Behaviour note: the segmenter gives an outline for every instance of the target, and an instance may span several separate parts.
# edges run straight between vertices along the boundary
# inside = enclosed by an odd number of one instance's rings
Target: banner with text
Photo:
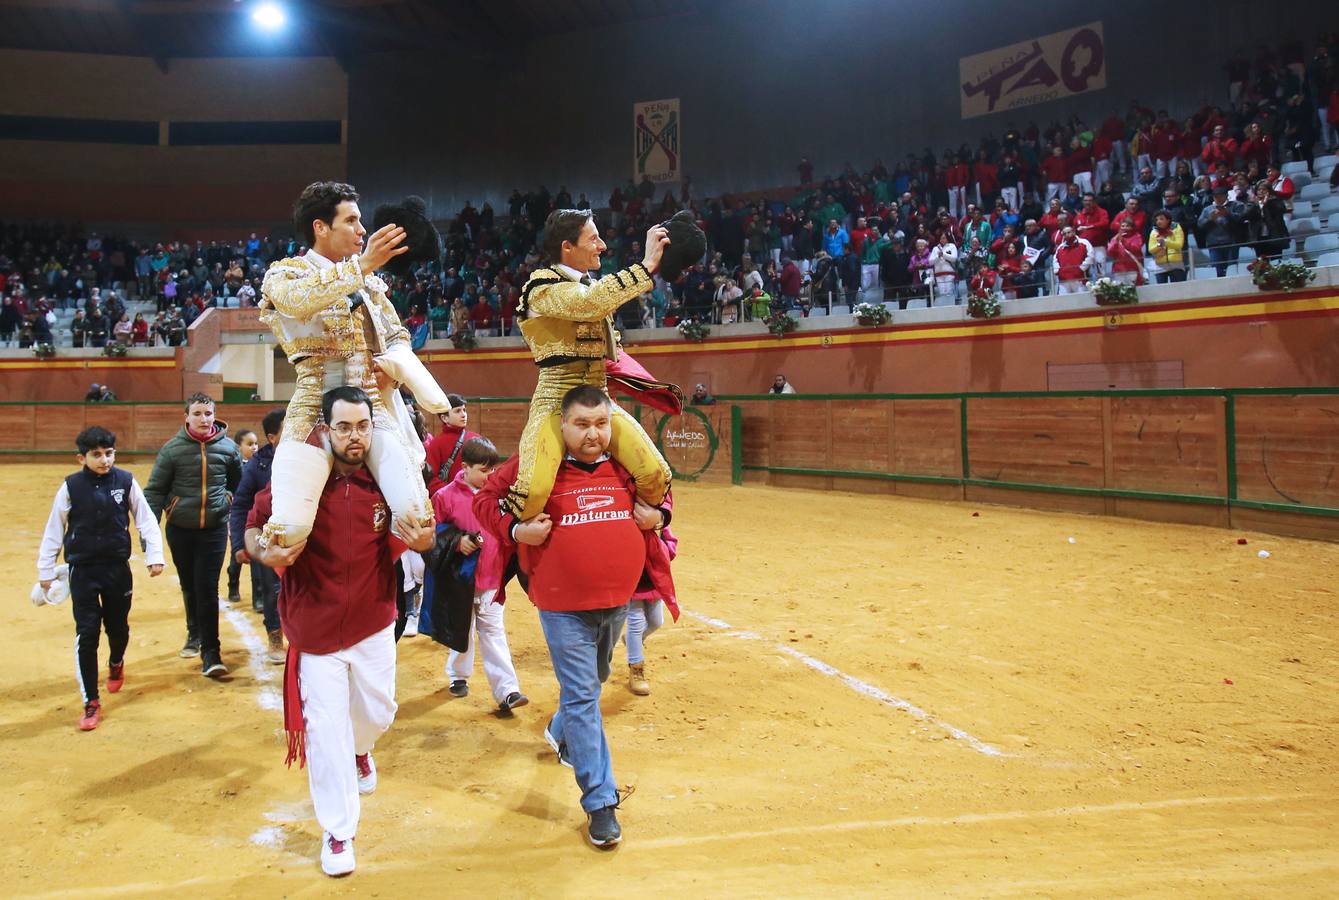
[[[678,182],[681,178],[680,129],[680,99],[664,100],[634,103],[634,182],[640,184],[644,175],[649,177],[653,184]]]
[[[961,109],[963,119],[1044,103],[1060,98],[1106,88],[1105,47],[1101,22],[1094,22],[1077,28],[1048,35],[995,50],[960,59]]]

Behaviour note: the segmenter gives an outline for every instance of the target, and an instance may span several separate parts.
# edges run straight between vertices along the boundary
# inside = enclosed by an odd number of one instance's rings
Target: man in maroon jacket
[[[283,630],[289,642],[284,694],[285,726],[289,733],[289,759],[306,761],[315,815],[324,830],[321,852],[322,869],[330,876],[346,875],[354,870],[353,842],[360,815],[359,795],[373,792],[377,778],[371,752],[377,738],[388,729],[396,714],[394,625],[397,616],[395,558],[406,547],[423,553],[432,548],[436,529],[401,518],[391,526],[389,507],[365,466],[373,442],[372,403],[363,389],[347,385],[325,392],[322,403],[323,424],[333,455],[333,469],[321,495],[313,528],[307,539],[290,547],[260,547],[257,539],[271,512],[269,487],[258,495],[247,522],[246,545],[253,559],[282,571],[279,610]]]
[[[582,793],[581,804],[588,817],[585,837],[595,847],[608,848],[621,842],[621,830],[615,812],[620,802],[600,710],[601,686],[609,674],[613,650],[625,623],[628,602],[646,571],[654,588],[677,617],[677,610],[667,554],[654,530],[669,522],[669,507],[653,508],[638,500],[632,477],[609,456],[611,412],[608,395],[585,384],[572,389],[563,397],[561,427],[566,454],[544,511],[522,522],[500,512],[499,500],[505,496],[517,470],[512,461],[495,471],[474,501],[474,511],[490,540],[500,541],[504,554],[517,547],[520,566],[530,579],[526,590],[537,609],[560,689],[560,706],[543,734],[563,764],[572,767]],[[477,579],[491,579],[491,573],[478,573]]]

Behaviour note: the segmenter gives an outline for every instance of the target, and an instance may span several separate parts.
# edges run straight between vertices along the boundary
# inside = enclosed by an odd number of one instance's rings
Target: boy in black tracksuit
[[[56,578],[56,560],[62,546],[69,569],[70,593],[76,627],[76,666],[84,707],[78,727],[86,731],[97,728],[101,713],[98,686],[97,655],[100,628],[106,628],[110,647],[107,691],[119,692],[124,680],[124,655],[129,639],[128,615],[131,605],[133,581],[128,562],[132,548],[129,532],[131,514],[142,539],[146,561],[151,577],[161,574],[164,564],[161,531],[140,487],[130,473],[114,466],[115,435],[97,426],[83,430],[75,439],[82,470],[67,477],[57,493],[39,549],[38,578],[44,592]]]

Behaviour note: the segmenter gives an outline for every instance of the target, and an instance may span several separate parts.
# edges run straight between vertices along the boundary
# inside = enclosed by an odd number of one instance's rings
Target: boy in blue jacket
[[[255,496],[270,483],[273,460],[287,410],[281,408],[270,411],[261,421],[266,442],[246,464],[229,512],[229,526],[233,555],[236,563],[250,562],[253,610],[261,612],[268,639],[267,662],[274,665],[283,665],[286,655],[277,607],[279,580],[273,570],[250,558],[245,549],[246,519],[254,504]]]

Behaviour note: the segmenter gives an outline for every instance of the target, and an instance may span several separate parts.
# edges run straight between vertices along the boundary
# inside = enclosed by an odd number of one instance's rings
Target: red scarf
[[[305,739],[305,723],[302,707],[298,672],[300,653],[290,642],[288,647],[284,675],[283,698],[283,715],[288,747],[285,763],[289,768],[296,759],[300,768],[305,767],[306,758]]]

